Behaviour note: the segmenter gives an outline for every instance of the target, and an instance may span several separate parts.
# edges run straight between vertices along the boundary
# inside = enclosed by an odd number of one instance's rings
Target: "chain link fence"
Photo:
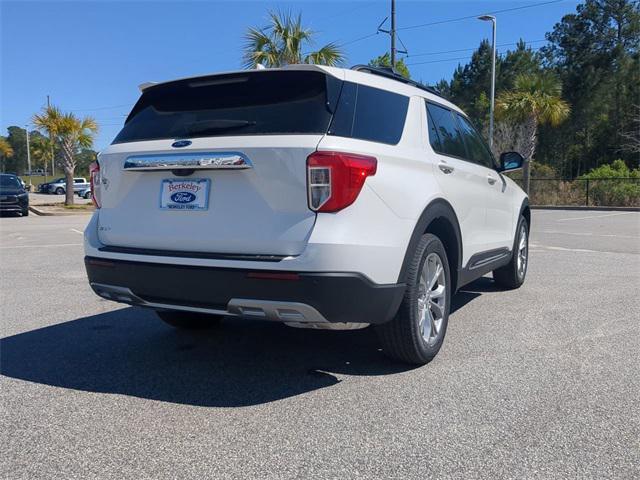
[[[556,178],[531,178],[530,183],[530,189],[529,196],[531,205],[540,206],[550,205],[557,206],[598,206],[621,207],[640,207],[640,178],[612,178],[567,180]],[[523,186],[522,179],[514,179],[519,185]]]

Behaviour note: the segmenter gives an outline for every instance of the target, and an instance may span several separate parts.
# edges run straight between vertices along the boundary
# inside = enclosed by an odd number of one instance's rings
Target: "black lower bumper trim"
[[[314,273],[298,272],[296,279],[258,278],[248,275],[256,270],[176,265],[126,261],[89,257],[85,257],[85,264],[90,283],[94,283],[128,288],[137,296],[148,301],[173,305],[208,307],[218,309],[226,306],[231,299],[237,298],[301,303],[312,306],[329,322],[383,323],[393,318],[402,300],[405,284],[377,285],[359,273]]]

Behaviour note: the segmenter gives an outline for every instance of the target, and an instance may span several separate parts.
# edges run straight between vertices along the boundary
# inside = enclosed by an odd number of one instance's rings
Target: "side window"
[[[442,152],[442,148],[438,133],[434,122],[427,108],[427,114],[428,131],[429,141],[434,151],[438,152]]]
[[[366,140],[393,145],[398,143],[403,132],[409,103],[409,97],[388,91],[362,85],[345,82],[340,97],[334,118],[328,133],[334,135]]]
[[[492,156],[482,137],[468,120],[464,117],[456,113],[456,115],[460,124],[460,128],[468,151],[469,160],[489,168],[494,168],[494,165]]]
[[[444,154],[462,158],[466,158],[465,146],[458,128],[457,123],[453,114],[449,109],[427,102],[427,108],[429,115],[428,120],[432,120],[439,139],[439,148],[438,150],[431,139],[431,125],[429,129],[430,135],[430,141],[432,145],[437,152]]]

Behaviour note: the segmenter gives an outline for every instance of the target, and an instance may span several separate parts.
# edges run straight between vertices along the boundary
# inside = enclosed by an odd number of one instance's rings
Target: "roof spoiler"
[[[144,82],[138,86],[139,90],[142,92],[148,88],[157,84],[157,82]]]

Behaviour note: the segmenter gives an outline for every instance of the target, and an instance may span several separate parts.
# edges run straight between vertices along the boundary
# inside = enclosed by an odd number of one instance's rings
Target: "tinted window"
[[[404,129],[409,100],[406,96],[371,87],[345,82],[340,97],[333,121],[328,133],[334,135],[372,141],[389,144],[398,144]]]
[[[494,168],[493,160],[490,152],[484,141],[480,135],[466,118],[458,114],[456,114],[460,124],[460,129],[467,148],[468,153],[467,158],[475,163],[485,166],[489,168]]]
[[[428,110],[427,109],[428,125],[428,130],[429,140],[432,147],[436,152],[441,152],[442,148],[438,133],[434,122]]]
[[[23,187],[17,177],[8,175],[0,175],[0,188],[7,189],[19,189]]]
[[[429,128],[430,142],[433,147],[437,152],[462,158],[466,158],[466,152],[464,144],[458,128],[456,120],[451,111],[445,108],[431,103],[427,103],[427,107],[429,114],[429,120],[433,121],[438,137],[438,143],[434,144],[434,140],[431,139],[432,131],[431,127]]]
[[[176,81],[148,88],[137,102],[114,143],[145,140],[240,135],[283,134],[325,134],[331,121],[333,104],[340,85],[339,80],[319,72],[297,71],[280,72],[258,71],[238,74],[221,75]]]

